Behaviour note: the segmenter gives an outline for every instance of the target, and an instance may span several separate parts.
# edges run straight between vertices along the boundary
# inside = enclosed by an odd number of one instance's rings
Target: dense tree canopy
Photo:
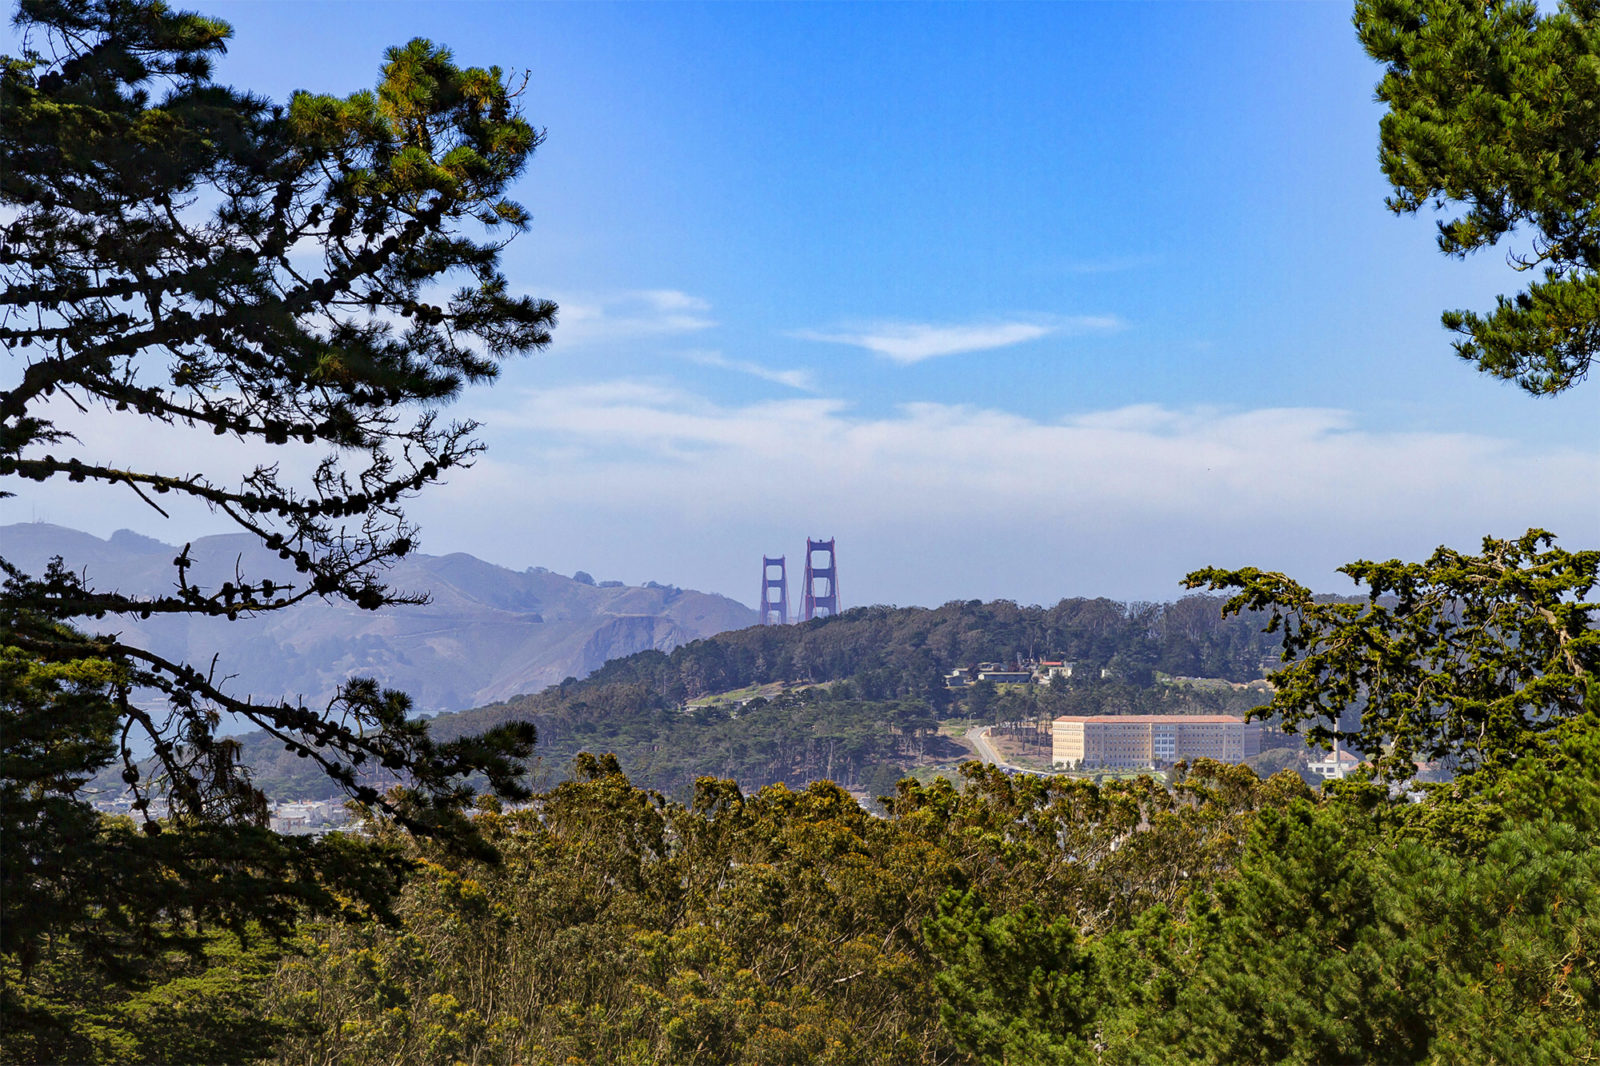
[[[780,681],[851,681],[861,696],[878,699],[908,696],[941,697],[945,671],[989,661],[1007,663],[1023,658],[1063,658],[1075,662],[1080,675],[1097,675],[1103,670],[1137,684],[1148,684],[1155,672],[1246,681],[1260,677],[1262,660],[1274,647],[1260,632],[1260,619],[1221,617],[1219,597],[1195,595],[1167,604],[1068,597],[1051,606],[1023,606],[1010,601],[955,601],[936,608],[862,607],[804,625],[755,627],[690,643],[669,653],[644,653],[608,663],[585,682],[644,682],[678,701],[753,684]]]
[[[703,777],[683,804],[632,785],[609,758],[579,758],[572,779],[536,797],[529,807],[481,815],[505,862],[493,867],[407,843],[426,864],[399,901],[400,926],[310,924],[299,956],[262,988],[260,1013],[279,1033],[274,1062],[739,1063],[1070,1064],[1315,1063],[1544,1064],[1591,1061],[1600,1019],[1600,846],[1600,724],[1590,717],[1561,729],[1551,744],[1489,787],[1440,786],[1421,804],[1358,784],[1313,795],[1294,774],[1262,781],[1246,769],[1201,761],[1167,788],[1148,779],[1108,782],[1007,775],[968,763],[957,782],[901,783],[887,817],[871,817],[831,783],[744,793],[731,783]],[[1482,831],[1470,840],[1437,814],[1469,808]]]
[[[1493,312],[1447,311],[1444,326],[1461,335],[1455,350],[1485,372],[1540,395],[1561,392],[1585,378],[1600,344],[1600,220],[1595,191],[1600,188],[1600,4],[1592,0],[1562,0],[1557,11],[1542,13],[1531,0],[1357,0],[1355,19],[1363,46],[1387,69],[1376,94],[1389,109],[1380,127],[1382,168],[1395,190],[1388,204],[1395,212],[1414,213],[1428,207],[1460,209],[1460,214],[1438,224],[1440,250],[1461,258],[1518,233],[1528,239],[1525,247],[1508,255],[1513,266],[1541,274],[1522,293],[1498,299]]]

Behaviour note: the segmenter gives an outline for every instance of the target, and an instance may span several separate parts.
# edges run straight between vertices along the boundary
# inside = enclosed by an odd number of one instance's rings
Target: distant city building
[[[1061,716],[1052,725],[1052,762],[1070,769],[1097,768],[1151,769],[1200,758],[1236,763],[1260,753],[1261,727],[1234,715],[1112,715],[1104,716]]]
[[[944,686],[949,689],[970,687],[974,683],[967,669],[961,668],[949,671],[944,677]]]
[[[1032,682],[1033,674],[1031,670],[1019,669],[993,668],[995,669],[980,669],[977,676],[979,681],[988,681],[999,684],[1027,684]]]
[[[275,832],[287,835],[320,835],[345,825],[349,820],[349,815],[341,801],[288,801],[275,804],[269,815],[269,828]]]
[[[1308,771],[1326,780],[1341,780],[1352,773],[1362,765],[1362,760],[1335,745],[1334,750],[1323,754],[1319,759],[1308,761],[1307,766]]]
[[[974,667],[952,669],[944,675],[945,688],[968,688],[978,681],[985,680],[998,684],[1015,684],[1050,683],[1059,678],[1072,678],[1076,664],[1063,660],[1036,660],[1019,656],[1015,663],[1003,662],[980,662]]]
[[[1073,677],[1074,662],[1041,660],[1035,665],[1034,674],[1036,680],[1048,684],[1059,678],[1069,678]]]

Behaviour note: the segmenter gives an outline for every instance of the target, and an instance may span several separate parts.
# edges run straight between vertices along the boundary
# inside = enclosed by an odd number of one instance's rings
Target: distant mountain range
[[[283,611],[237,621],[163,616],[144,621],[123,617],[78,621],[81,628],[120,633],[133,644],[204,667],[217,655],[218,675],[231,675],[228,691],[261,699],[298,696],[314,705],[329,698],[338,684],[350,676],[372,676],[411,695],[419,712],[444,712],[479,706],[590,673],[609,660],[649,649],[669,651],[689,641],[756,623],[756,611],[727,597],[652,583],[639,587],[561,575],[539,568],[518,572],[460,553],[444,556],[412,555],[387,572],[386,583],[397,590],[430,593],[428,605],[364,611],[342,602],[311,601]],[[0,526],[0,556],[36,576],[56,554],[97,587],[144,595],[171,590],[176,576],[171,564],[179,548],[123,530],[106,539],[44,522]],[[236,568],[251,579],[295,580],[291,569],[247,534],[206,537],[192,543],[192,579],[211,586],[233,578]]]

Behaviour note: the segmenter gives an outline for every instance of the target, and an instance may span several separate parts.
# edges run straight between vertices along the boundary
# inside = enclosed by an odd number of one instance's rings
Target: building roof
[[[1341,749],[1336,751],[1323,752],[1317,759],[1309,760],[1314,764],[1335,762],[1340,765],[1348,765],[1352,766],[1359,765],[1363,760],[1345,750]]]
[[[1241,717],[1225,715],[1130,715],[1071,716],[1059,716],[1053,721],[1060,722],[1083,723],[1180,724],[1244,724],[1245,720]]]

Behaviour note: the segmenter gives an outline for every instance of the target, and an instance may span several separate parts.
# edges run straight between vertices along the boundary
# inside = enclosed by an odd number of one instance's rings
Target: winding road
[[[983,763],[995,765],[1005,771],[1013,773],[1038,773],[1042,771],[1030,770],[1005,762],[988,737],[989,726],[975,726],[966,733],[965,738],[973,747],[978,757]]]

